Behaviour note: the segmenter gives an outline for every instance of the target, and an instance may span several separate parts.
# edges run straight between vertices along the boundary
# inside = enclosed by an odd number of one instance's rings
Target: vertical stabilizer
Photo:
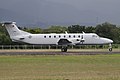
[[[7,30],[10,36],[10,37],[20,35],[21,33],[21,32],[16,25],[16,23],[14,22],[5,22],[3,23]]]
[[[3,22],[2,24],[4,25],[8,32],[11,38],[17,36],[28,34],[31,34],[24,31],[20,30],[19,30],[17,26],[16,27],[16,22]]]

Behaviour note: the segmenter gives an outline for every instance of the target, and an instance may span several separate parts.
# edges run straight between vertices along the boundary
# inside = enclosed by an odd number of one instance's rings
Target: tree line
[[[83,33],[81,32],[90,33],[95,33],[99,35],[101,37],[105,37],[113,40],[115,44],[120,44],[120,27],[117,26],[113,24],[106,22],[105,23],[99,24],[95,26],[89,26],[73,25],[67,27],[65,26],[51,26],[46,29],[43,29],[39,27],[35,28],[23,27],[19,27],[20,29],[34,34],[38,34],[41,33],[39,34],[48,33],[65,33],[66,30],[68,33]],[[3,28],[1,24],[0,25],[0,44],[2,45],[6,44],[4,45],[9,44],[17,44],[19,43],[14,43],[11,41],[9,36],[4,26]]]

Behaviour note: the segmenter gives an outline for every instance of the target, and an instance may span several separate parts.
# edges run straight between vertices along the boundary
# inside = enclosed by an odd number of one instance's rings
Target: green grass
[[[110,55],[88,55],[72,56],[74,55],[66,56],[59,55],[53,56],[32,56],[28,55],[4,56],[0,56],[0,80],[120,80],[120,54],[114,54]]]

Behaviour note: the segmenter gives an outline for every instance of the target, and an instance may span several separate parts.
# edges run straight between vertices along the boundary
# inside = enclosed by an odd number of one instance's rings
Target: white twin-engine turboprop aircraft
[[[70,34],[66,32],[63,34],[54,34],[56,33],[48,34],[32,34],[18,29],[18,27],[17,27],[15,22],[3,22],[2,24],[5,26],[9,34],[11,39],[12,39],[12,41],[18,42],[22,42],[30,44],[34,44],[47,45],[58,45],[62,46],[61,49],[62,52],[67,52],[67,46],[70,45],[96,45],[109,44],[109,51],[112,51],[112,47],[111,43],[113,43],[113,41],[109,39],[100,37],[97,34],[93,33],[84,33],[84,32],[80,34],[81,33],[74,34],[70,33]]]

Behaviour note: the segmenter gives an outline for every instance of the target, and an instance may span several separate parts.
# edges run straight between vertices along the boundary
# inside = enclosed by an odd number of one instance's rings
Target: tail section
[[[21,32],[16,25],[16,23],[14,22],[6,22],[4,23],[3,23],[7,30],[11,38],[13,36],[21,35]]]
[[[29,33],[21,30],[20,31],[16,25],[16,22],[3,22],[2,25],[3,23],[3,27],[4,25],[7,30],[9,34],[11,39],[15,38],[14,37],[27,35],[31,33]]]

